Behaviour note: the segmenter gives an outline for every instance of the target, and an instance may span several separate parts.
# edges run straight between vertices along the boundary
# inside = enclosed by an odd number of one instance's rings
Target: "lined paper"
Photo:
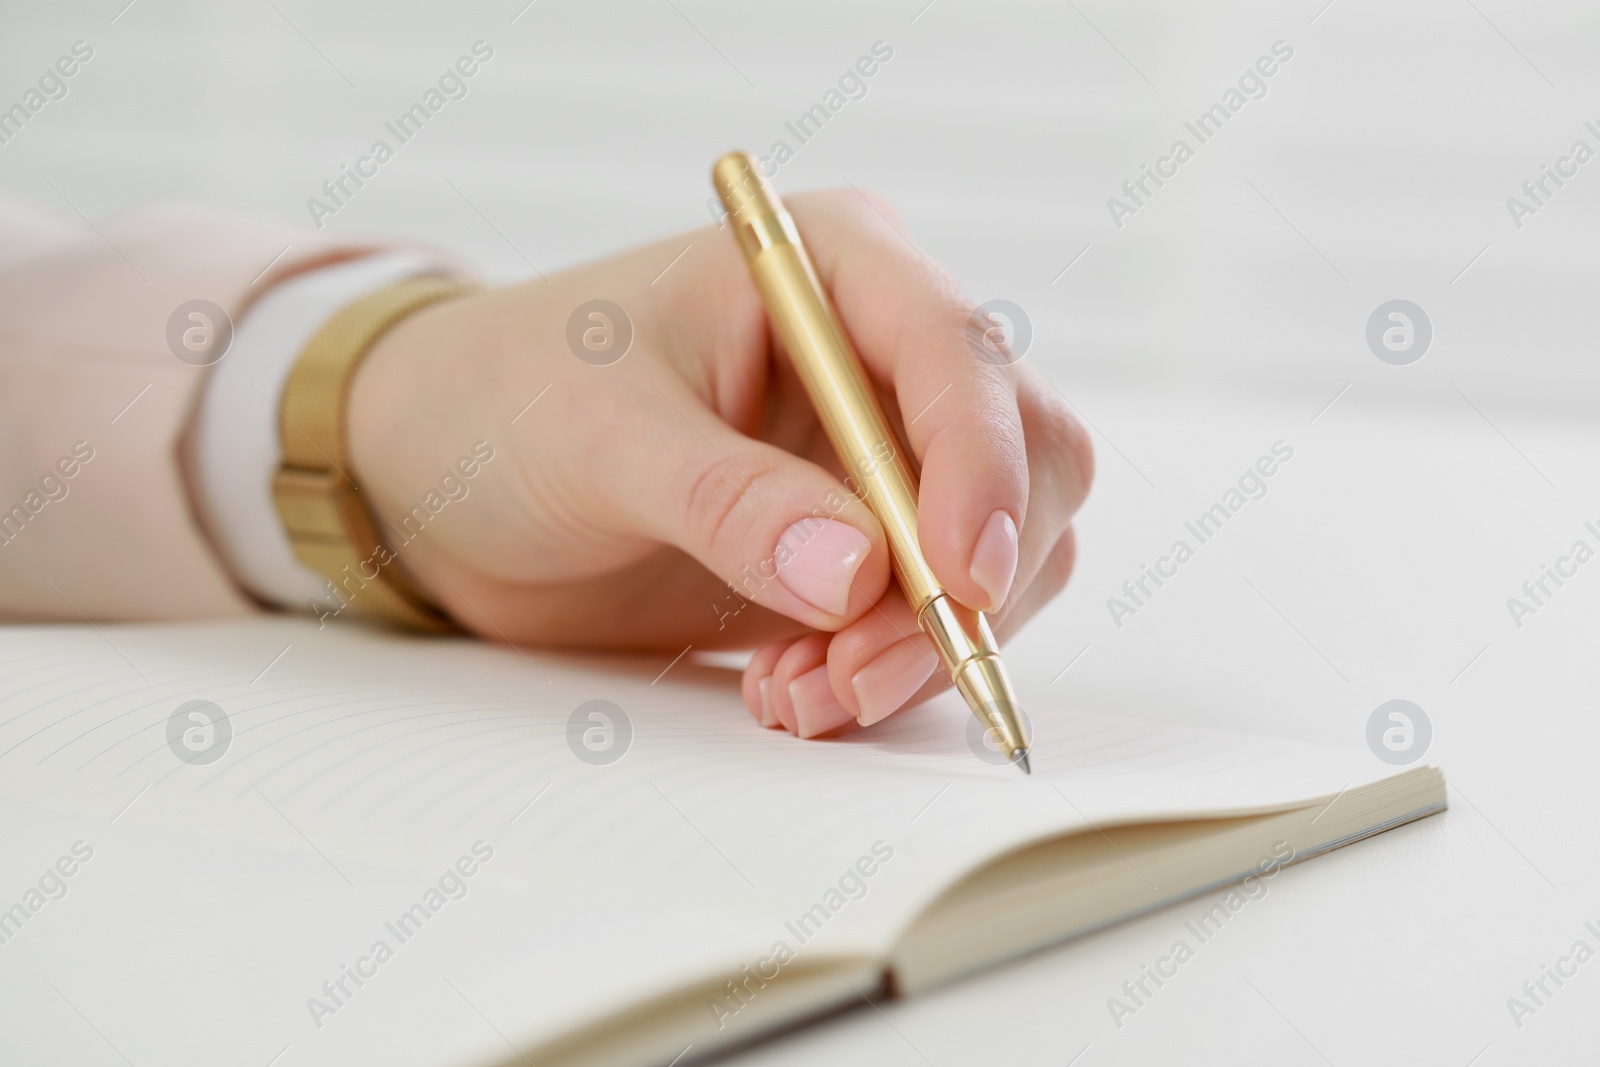
[[[951,696],[839,741],[807,742],[755,725],[740,701],[735,673],[669,657],[631,659],[561,656],[278,618],[202,625],[17,628],[0,636],[0,820],[26,843],[0,859],[0,875],[18,885],[78,836],[100,849],[73,896],[0,949],[0,995],[33,996],[28,970],[79,966],[73,980],[118,1006],[101,1009],[136,1033],[160,1024],[137,995],[112,989],[76,944],[87,928],[112,941],[165,934],[183,947],[152,957],[153,977],[176,989],[204,972],[228,975],[221,988],[189,989],[225,1021],[256,1004],[281,1013],[282,1025],[325,1052],[388,1047],[363,1023],[308,1029],[304,999],[476,841],[495,849],[466,898],[436,921],[454,934],[428,935],[363,1003],[406,1012],[407,998],[437,997],[445,974],[468,980],[523,1041],[554,1035],[578,1020],[757,958],[874,847],[893,854],[805,949],[811,959],[881,957],[929,899],[979,864],[1025,842],[1124,822],[1287,807],[1383,777],[1389,769],[1367,756],[1043,705],[1032,708],[1035,775],[984,763],[967,748],[968,712]],[[569,746],[569,716],[590,700],[612,701],[631,723],[632,743],[614,764],[590,765]],[[220,759],[199,765],[181,760],[168,741],[168,719],[194,699],[222,710],[232,737]],[[193,932],[194,900],[219,895],[256,930]],[[227,954],[240,943],[274,950],[240,969]],[[219,1023],[214,1053],[236,1040]]]

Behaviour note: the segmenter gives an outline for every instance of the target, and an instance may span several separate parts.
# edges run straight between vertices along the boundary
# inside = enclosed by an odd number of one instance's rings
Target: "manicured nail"
[[[835,729],[854,720],[854,716],[840,704],[833,694],[826,666],[820,666],[793,680],[789,687],[789,696],[795,712],[796,732],[802,738],[814,737]]]
[[[837,521],[808,518],[793,524],[781,535],[775,555],[780,582],[792,593],[813,607],[832,615],[842,615],[847,607],[853,578],[871,547],[870,539],[853,527]]]
[[[771,677],[762,678],[758,685],[760,704],[760,709],[759,721],[763,727],[771,728],[781,725],[773,709],[770,693]]]
[[[895,643],[857,671],[850,682],[861,711],[858,722],[865,726],[881,721],[902,707],[931,677],[937,664],[937,655],[930,640],[924,635],[918,634]]]
[[[774,718],[780,727],[792,733],[797,733],[792,703],[787,697],[789,691],[784,690],[774,691],[769,690],[766,695],[766,701],[772,712]]]
[[[995,510],[987,520],[976,543],[970,568],[971,578],[989,595],[989,603],[982,610],[997,610],[1005,601],[1010,589],[1018,563],[1018,530],[1012,518],[1005,510]]]

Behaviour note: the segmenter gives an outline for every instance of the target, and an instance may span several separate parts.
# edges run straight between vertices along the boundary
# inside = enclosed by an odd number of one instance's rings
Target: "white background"
[[[9,106],[77,39],[96,56],[0,154],[0,194],[77,227],[168,198],[308,228],[307,197],[359,155],[477,39],[496,51],[471,84],[330,221],[332,232],[412,239],[456,252],[497,280],[517,280],[705,224],[709,163],[728,148],[798,148],[777,179],[782,190],[851,183],[893,199],[909,232],[980,300],[1007,298],[1026,309],[1035,335],[1028,353],[1093,427],[1100,479],[1080,522],[1080,569],[1067,594],[1014,642],[1010,660],[1027,697],[1360,746],[1376,705],[1403,696],[1426,709],[1451,790],[1451,812],[1285,873],[1136,1016],[1116,1028],[1105,1004],[1206,905],[1184,904],[913,1002],[864,1009],[743,1055],[739,1063],[1535,1063],[1593,1058],[1600,962],[1590,963],[1519,1029],[1505,1001],[1600,921],[1600,865],[1594,856],[1599,561],[1588,564],[1519,629],[1505,602],[1600,520],[1600,367],[1595,352],[1600,160],[1589,163],[1518,229],[1505,201],[1600,122],[1600,13],[1591,4],[1490,1],[1187,4],[905,2],[766,5],[686,1],[322,4],[301,0],[6,2],[0,18],[0,106]],[[1279,439],[1295,448],[1263,500],[1252,502],[1134,617],[1114,626],[1106,601]],[[1138,214],[1116,227],[1105,202],[1177,137],[1280,39],[1295,56]],[[1394,297],[1423,306],[1435,337],[1420,363],[1389,367],[1366,347],[1367,316]],[[895,56],[803,147],[786,128],[880,39]],[[116,1062],[90,1033],[72,1062]]]

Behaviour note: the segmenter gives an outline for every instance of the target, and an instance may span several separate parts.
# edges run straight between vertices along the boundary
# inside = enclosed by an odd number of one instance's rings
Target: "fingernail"
[[[797,733],[792,703],[787,697],[789,692],[785,690],[774,692],[769,691],[765,694],[767,704],[771,709],[774,718],[780,727],[792,733]]]
[[[989,595],[989,603],[983,610],[996,610],[1004,603],[1014,577],[1018,560],[1018,530],[1012,518],[1005,510],[995,510],[986,522],[979,536],[973,554],[970,570],[971,578]]]
[[[803,738],[815,737],[853,721],[855,717],[835,699],[825,666],[820,666],[794,679],[789,686],[789,697],[795,713],[796,733]]]
[[[904,705],[930,678],[937,664],[937,657],[931,642],[925,635],[919,634],[897,642],[856,672],[850,683],[861,710],[859,721],[863,727],[883,720]]]
[[[758,686],[761,712],[758,718],[763,727],[771,728],[780,725],[779,721],[773,709],[770,693],[771,676],[761,679]]]
[[[792,524],[781,534],[775,554],[780,582],[792,593],[813,607],[832,615],[842,615],[847,607],[853,578],[871,547],[870,539],[853,527],[837,521],[808,518]]]

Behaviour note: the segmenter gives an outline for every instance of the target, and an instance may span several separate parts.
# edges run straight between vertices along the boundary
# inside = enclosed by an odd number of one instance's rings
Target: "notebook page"
[[[300,846],[402,869],[515,816],[528,852],[541,858],[515,876],[608,897],[633,898],[639,871],[649,871],[651,897],[671,907],[759,916],[808,902],[819,877],[849,867],[878,841],[904,846],[888,883],[926,887],[1015,842],[1092,825],[1282,805],[1383,776],[1377,761],[1279,741],[1035,707],[1034,776],[982,762],[969,750],[969,715],[952,696],[839,742],[805,742],[755,726],[741,704],[732,673],[680,662],[526,654],[463,640],[439,641],[279,619],[218,625],[33,629],[8,633],[0,658],[6,684],[0,703],[0,788],[11,795],[72,810],[117,812],[130,821],[274,843],[291,822]],[[179,706],[204,699],[225,714],[232,739],[215,763],[184,762],[168,740],[167,725]],[[612,764],[586,764],[570,743],[568,721],[577,708],[595,700],[609,702],[632,725],[629,739],[619,719],[610,740],[625,753]],[[584,719],[584,729],[604,731],[604,720]]]
[[[883,953],[924,902],[985,857],[1042,836],[1134,819],[1282,806],[1383,776],[1375,761],[1260,739],[1035,707],[1034,777],[980,761],[966,745],[968,713],[950,698],[840,742],[805,742],[753,725],[730,673],[682,661],[556,656],[270,618],[241,624],[14,629],[0,640],[0,796],[96,831],[135,870],[150,840],[191,866],[223,853],[254,865],[260,898],[239,900],[246,912],[278,907],[292,884],[303,912],[338,915],[344,954],[474,842],[492,842],[496,857],[475,875],[473,917],[502,931],[458,963],[486,975],[524,1041],[688,978],[742,965],[781,938],[812,958]],[[573,712],[594,700],[610,701],[632,727],[620,760],[586,763],[568,728]],[[196,699],[220,709],[232,738],[214,763],[185,759],[167,732],[173,715]],[[333,966],[341,938],[309,919],[278,939],[319,959],[273,981],[289,991]],[[269,877],[269,856],[281,857],[284,873]]]

